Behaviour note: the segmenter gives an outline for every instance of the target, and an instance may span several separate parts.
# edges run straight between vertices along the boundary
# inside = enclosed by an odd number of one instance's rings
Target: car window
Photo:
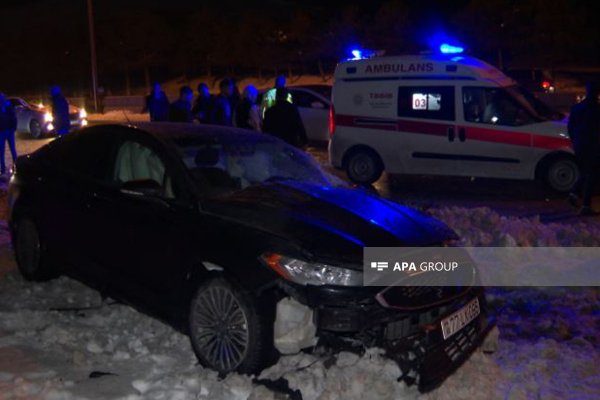
[[[337,184],[338,182],[321,169],[315,161],[308,155],[284,143],[277,141],[259,141],[249,139],[245,140],[227,141],[220,143],[204,143],[191,141],[175,143],[183,163],[188,169],[193,180],[202,185],[207,185],[213,189],[232,191],[240,190],[252,185],[270,181],[287,180],[293,180],[325,185]]]
[[[534,122],[534,120],[529,112],[508,92],[502,88],[465,87],[463,90],[463,99],[464,117],[465,121],[492,125],[519,126]]]
[[[47,163],[58,168],[69,172],[75,175],[82,176],[93,180],[108,182],[110,179],[108,175],[109,164],[108,162],[113,146],[113,135],[106,131],[89,131],[87,132],[73,133],[58,139],[51,143],[46,150],[42,152],[43,158]]]
[[[309,108],[313,108],[313,103],[316,102],[323,104],[323,108],[325,108],[325,104],[316,96],[306,91],[300,90],[290,90],[294,103],[298,107]]]
[[[418,87],[400,87],[398,90],[398,116],[405,117],[446,120],[455,120],[454,86],[434,86],[432,87],[420,86]]]
[[[158,154],[147,146],[136,141],[131,140],[124,142],[120,145],[116,155],[113,173],[113,180],[120,185],[133,181],[142,181],[146,180],[153,181],[162,188],[162,195],[166,198],[174,198],[175,196],[172,187],[172,179],[166,172],[165,166]]]

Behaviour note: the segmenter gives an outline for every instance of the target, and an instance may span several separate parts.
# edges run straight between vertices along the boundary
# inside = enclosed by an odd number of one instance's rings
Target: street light
[[[94,111],[97,112],[98,111],[97,90],[97,64],[96,57],[95,34],[93,16],[93,9],[92,0],[87,0],[88,21],[89,31],[90,46],[91,64],[92,82],[92,86],[94,106]]]

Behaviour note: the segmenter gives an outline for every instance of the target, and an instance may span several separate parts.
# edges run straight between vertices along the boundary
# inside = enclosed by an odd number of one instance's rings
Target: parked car
[[[438,384],[470,355],[491,326],[487,318],[483,288],[473,285],[456,288],[445,288],[363,287],[363,247],[368,246],[442,246],[457,236],[439,221],[360,189],[350,189],[325,172],[309,155],[273,137],[234,128],[170,123],[141,123],[137,126],[109,125],[91,127],[53,141],[32,154],[18,158],[9,189],[9,222],[19,270],[29,280],[49,279],[63,272],[172,323],[190,336],[195,353],[202,364],[221,372],[256,373],[275,359],[274,324],[287,314],[280,314],[278,303],[292,300],[312,314],[318,338],[385,347],[405,372],[413,368],[420,373],[419,386],[424,390]],[[442,333],[442,322],[478,301],[477,315],[454,328],[452,337]]]
[[[329,110],[331,102],[331,85],[303,85],[301,86],[292,86],[286,87],[292,96],[293,104],[297,106],[309,140],[315,142],[325,142],[329,140]],[[260,105],[261,99],[258,100]]]
[[[292,95],[293,102],[297,106],[303,122],[309,140],[317,142],[325,142],[329,140],[329,110],[331,102],[331,85],[305,85],[301,86],[290,86],[288,89]]]
[[[17,120],[17,131],[23,133],[30,134],[32,138],[40,138],[44,135],[54,131],[52,112],[50,108],[41,104],[37,105],[26,101],[21,98],[13,97],[8,99],[15,109]],[[70,105],[70,112],[71,128],[77,128],[87,126],[87,114],[85,109]]]

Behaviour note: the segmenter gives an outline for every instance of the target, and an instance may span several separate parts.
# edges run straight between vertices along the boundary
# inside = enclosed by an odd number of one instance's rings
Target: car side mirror
[[[324,109],[325,107],[325,105],[321,102],[317,101],[315,101],[311,103],[311,108],[318,109]]]
[[[125,182],[121,185],[120,190],[122,193],[132,195],[154,197],[161,197],[165,194],[163,188],[157,181],[150,179],[140,179],[138,180],[133,180]]]

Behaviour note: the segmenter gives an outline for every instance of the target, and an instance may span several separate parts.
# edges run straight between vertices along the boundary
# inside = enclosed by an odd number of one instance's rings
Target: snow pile
[[[562,223],[541,223],[539,217],[531,218],[522,218],[507,216],[502,216],[496,212],[486,207],[474,208],[451,207],[443,208],[429,208],[427,213],[443,221],[457,233],[461,239],[461,245],[468,246],[571,246],[600,246],[600,221],[591,218],[568,224]]]

